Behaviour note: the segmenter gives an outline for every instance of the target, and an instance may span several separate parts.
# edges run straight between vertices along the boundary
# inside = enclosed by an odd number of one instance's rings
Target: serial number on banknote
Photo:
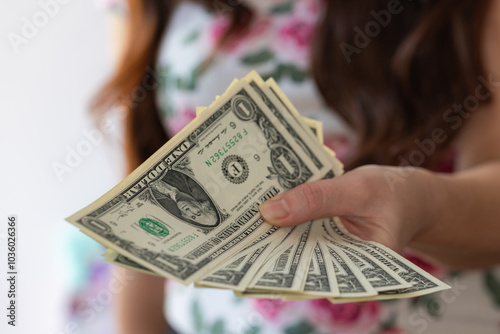
[[[192,234],[188,235],[175,244],[168,248],[169,251],[174,252],[178,250],[184,246],[188,244],[199,236],[195,233]]]
[[[243,137],[248,135],[247,129],[243,129],[243,135],[239,132],[238,132],[234,135],[220,148],[212,155],[211,155],[209,159],[205,161],[206,165],[210,167],[212,166],[212,163],[216,163],[219,160],[224,156],[224,154],[228,153],[230,149],[232,149],[239,141],[243,139]]]

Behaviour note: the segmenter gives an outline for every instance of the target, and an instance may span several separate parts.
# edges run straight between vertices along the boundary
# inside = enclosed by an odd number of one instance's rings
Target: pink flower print
[[[306,7],[308,12],[313,15],[318,15],[320,11],[324,6],[322,2],[322,0],[306,0]]]
[[[352,150],[352,145],[347,137],[343,135],[332,135],[324,137],[324,144],[334,151],[335,151],[337,157],[341,162],[345,163],[350,157]]]
[[[422,258],[411,253],[407,253],[403,254],[405,258],[430,274],[437,277],[444,275],[444,269],[437,266]]]
[[[454,170],[455,163],[457,159],[457,155],[456,151],[452,149],[452,150],[448,151],[443,157],[435,166],[431,168],[432,171],[440,173],[452,173]]]
[[[255,22],[245,31],[237,35],[231,35],[224,45],[221,50],[228,53],[239,53],[244,45],[248,44],[252,39],[256,39],[267,31],[271,22],[269,18],[260,18]],[[209,29],[209,38],[210,42],[213,47],[217,44],[230,26],[230,22],[228,18],[223,16],[219,16],[214,19]]]
[[[168,289],[172,289],[176,288],[181,284],[176,281],[172,279],[166,279],[165,282],[165,287]]]
[[[270,320],[274,320],[280,315],[282,310],[287,306],[295,303],[292,301],[285,301],[277,299],[252,299],[253,307],[258,311],[266,318]]]
[[[312,310],[312,320],[317,326],[326,329],[329,333],[358,334],[367,333],[374,329],[378,324],[380,316],[380,307],[378,303],[374,301],[366,302],[361,304],[357,303],[334,304],[325,299],[311,300]]]
[[[318,17],[320,13],[326,6],[326,1],[322,0],[296,0],[294,6],[294,14],[299,15],[304,19],[311,21],[318,22]]]
[[[193,109],[189,108],[179,109],[178,111],[174,116],[173,118],[168,121],[167,126],[170,133],[170,134],[174,135],[181,130],[191,121],[196,117],[196,111]]]
[[[310,46],[310,44],[314,27],[313,26],[302,21],[296,20],[292,20],[280,29],[280,34],[283,39],[287,39],[298,47],[301,48],[305,48]]]
[[[228,28],[229,26],[229,21],[227,17],[220,16],[220,17],[215,18],[209,29],[209,34],[210,40],[213,45],[215,45],[224,34]]]
[[[410,334],[409,332],[403,329],[392,327],[394,328],[390,328],[384,329],[378,332],[377,334]]]
[[[275,41],[272,45],[275,53],[280,55],[284,60],[298,65],[304,67],[308,66],[311,43],[313,39],[315,26],[314,21],[309,22],[308,20],[304,20],[296,16],[292,16],[282,21],[284,22],[277,29],[277,36]]]

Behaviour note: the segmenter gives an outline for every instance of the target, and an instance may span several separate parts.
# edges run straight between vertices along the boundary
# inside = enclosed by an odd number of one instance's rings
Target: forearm
[[[117,311],[119,334],[135,334],[139,333],[158,334],[164,334],[168,327],[163,314],[164,288],[165,279],[145,274],[122,268],[117,268],[114,270],[127,270],[127,276],[134,276],[128,283],[124,290],[119,293],[117,297]]]
[[[500,161],[497,161],[476,166],[458,173],[449,175],[437,174],[429,174],[426,182],[429,182],[429,191],[433,191],[432,202],[428,204],[433,215],[431,221],[421,222],[423,227],[410,243],[411,247],[423,252],[452,267],[459,268],[481,268],[500,263]]]

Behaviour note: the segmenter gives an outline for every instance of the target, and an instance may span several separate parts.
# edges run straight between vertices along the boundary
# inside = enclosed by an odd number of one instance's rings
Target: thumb
[[[344,214],[346,201],[345,192],[340,188],[345,188],[340,177],[334,179],[324,180],[303,184],[262,203],[259,208],[261,214],[265,221],[271,224],[281,226],[292,226],[307,222],[316,219],[335,216]]]

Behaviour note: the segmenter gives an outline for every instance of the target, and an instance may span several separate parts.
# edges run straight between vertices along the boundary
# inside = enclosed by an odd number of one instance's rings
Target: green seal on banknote
[[[169,235],[169,231],[165,225],[153,219],[147,218],[141,218],[139,222],[139,226],[147,232],[160,237],[164,237]]]

